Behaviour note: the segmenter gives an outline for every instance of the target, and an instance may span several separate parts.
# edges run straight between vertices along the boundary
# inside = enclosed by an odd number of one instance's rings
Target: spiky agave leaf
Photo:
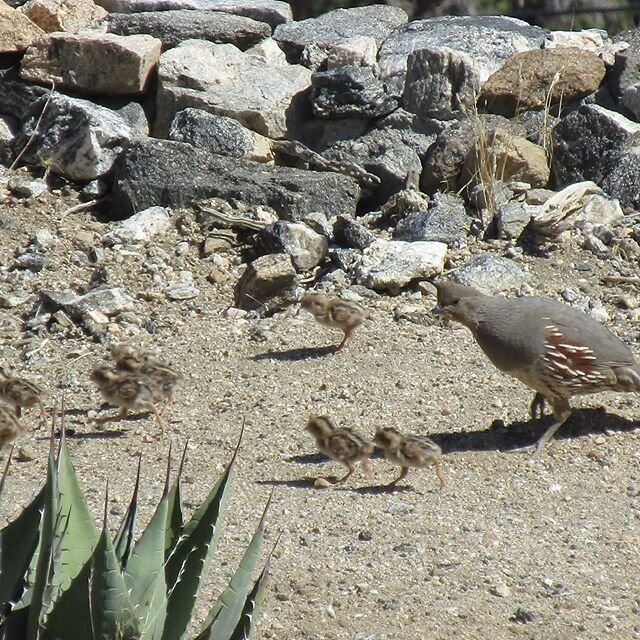
[[[172,547],[165,565],[165,573],[168,592],[167,615],[162,640],[178,640],[183,638],[192,613],[201,579],[207,569],[221,532],[223,515],[228,498],[230,480],[242,438],[242,430],[232,459],[223,474],[200,507],[195,512]]]
[[[167,597],[164,566],[165,548],[165,531],[169,506],[169,498],[165,492],[149,524],[136,544],[127,563],[124,575],[124,580],[135,608],[141,640],[159,640],[162,636],[165,622]]]
[[[30,611],[29,630],[33,633],[37,626],[44,624],[47,616],[62,593],[69,589],[92,555],[99,537],[98,530],[90,513],[77,479],[70,457],[63,428],[56,463],[52,469],[51,484],[54,495],[48,506],[45,500],[45,515],[48,509],[52,509],[51,530],[44,532],[47,537],[47,548],[42,544],[41,551],[46,551],[48,556],[45,561],[47,566],[46,578],[39,601],[35,603],[38,610]],[[36,581],[44,579],[42,573],[37,573]]]
[[[120,562],[113,547],[108,530],[106,512],[109,497],[105,497],[105,509],[103,529],[91,558],[91,568],[89,586],[92,636],[97,640],[102,638],[124,640],[137,640],[141,637],[135,612],[126,582],[120,570]]]
[[[245,601],[238,623],[232,634],[227,640],[249,640],[255,628],[266,594],[266,589],[270,575],[270,564],[275,544],[261,572],[255,582]]]
[[[38,535],[44,507],[45,493],[45,486],[24,509],[19,516],[0,531],[0,616],[7,613],[10,607],[9,603],[18,601],[27,587],[29,576],[29,568],[37,548],[39,539]]]
[[[174,484],[168,492],[168,507],[165,546],[168,555],[181,535],[184,525],[181,494],[181,480],[185,462],[188,443],[187,441],[184,447],[182,456],[177,475]],[[169,484],[170,476],[170,456],[167,472],[167,480],[165,492]]]
[[[133,494],[129,505],[113,543],[115,552],[123,569],[127,564],[134,542],[137,520],[137,509],[141,468],[141,456],[138,461],[138,465]]]
[[[264,526],[273,493],[268,501],[256,530],[237,568],[228,585],[222,593],[205,621],[204,628],[196,640],[225,640],[231,636],[236,628],[246,605],[247,598],[252,586],[252,576],[259,562],[264,538]]]

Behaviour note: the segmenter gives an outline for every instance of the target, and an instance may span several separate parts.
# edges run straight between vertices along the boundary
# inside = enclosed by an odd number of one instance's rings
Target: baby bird
[[[341,351],[347,340],[356,328],[362,324],[368,317],[367,311],[356,303],[338,298],[328,298],[325,294],[314,292],[306,292],[301,299],[301,307],[312,314],[320,324],[334,328],[340,328],[344,334],[343,339],[335,351]]]
[[[172,400],[176,388],[183,379],[182,375],[167,364],[161,361],[151,353],[126,344],[118,344],[111,347],[110,351],[118,371],[144,374],[150,378],[161,395],[164,404],[159,412],[162,416]]]
[[[351,476],[355,469],[355,463],[361,461],[365,477],[369,479],[371,474],[368,464],[368,459],[374,448],[372,443],[366,440],[349,428],[336,428],[326,416],[310,416],[306,429],[313,436],[320,451],[332,459],[340,462],[348,468],[347,473],[333,484],[338,485],[343,483]]]
[[[23,408],[29,408],[38,404],[43,423],[46,423],[49,417],[43,402],[48,396],[39,386],[21,377],[10,376],[4,369],[0,368],[0,400],[1,400],[13,406],[17,417],[21,416]]]
[[[141,373],[118,371],[107,366],[101,366],[94,369],[91,374],[91,379],[97,386],[106,401],[120,408],[120,412],[114,416],[101,417],[95,421],[99,424],[124,419],[129,411],[150,411],[154,413],[157,422],[161,428],[161,434],[164,435],[165,429],[165,424],[156,406],[158,402],[162,400],[162,395],[151,378]]]
[[[19,421],[16,416],[5,407],[0,404],[0,450],[7,444],[13,440],[19,435],[25,431],[24,426]]]
[[[410,468],[422,468],[433,465],[441,488],[446,485],[441,474],[441,468],[438,460],[441,454],[441,449],[437,444],[427,437],[422,436],[404,435],[394,428],[388,427],[378,429],[374,437],[373,442],[384,450],[386,458],[392,462],[401,466],[401,474],[386,486],[392,487],[406,477]]]

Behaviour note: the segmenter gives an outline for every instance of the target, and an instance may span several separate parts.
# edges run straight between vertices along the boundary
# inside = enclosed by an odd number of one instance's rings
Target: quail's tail
[[[640,365],[629,366],[616,368],[615,372],[617,380],[615,388],[616,391],[630,392],[640,392]]]

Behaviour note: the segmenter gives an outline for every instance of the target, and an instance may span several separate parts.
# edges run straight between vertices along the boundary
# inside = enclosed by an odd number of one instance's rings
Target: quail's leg
[[[123,420],[128,414],[128,409],[125,407],[123,407],[118,414],[115,415],[102,417],[95,420],[96,423],[101,425],[107,422]]]
[[[362,461],[362,466],[366,481],[371,481],[372,477],[372,474],[371,469],[369,465],[369,461],[366,457]]]
[[[41,399],[39,398],[38,397],[38,402],[40,410],[40,414],[42,419],[43,424],[46,425],[49,419],[49,415]]]
[[[531,417],[535,420],[539,416],[541,420],[544,416],[544,411],[546,402],[546,398],[541,392],[536,392],[536,393],[531,403],[530,408]]]
[[[162,418],[161,414],[158,410],[154,403],[152,404],[150,408],[154,414],[156,421],[161,428],[161,437],[164,437],[165,433],[166,426]]]
[[[342,350],[346,343],[348,339],[351,335],[354,329],[353,327],[345,329],[344,330],[344,335],[343,339],[336,349],[335,351],[336,353]]]
[[[545,432],[535,445],[536,454],[543,449],[545,444],[551,439],[560,427],[571,416],[571,408],[568,400],[563,398],[558,399],[553,399],[552,402],[553,413],[555,421]]]
[[[347,461],[343,463],[348,467],[348,472],[341,478],[337,480],[332,484],[336,485],[339,485],[344,483],[353,473],[355,469],[355,468],[352,462]]]
[[[400,475],[394,480],[390,482],[386,485],[385,486],[389,487],[393,487],[397,485],[398,481],[399,482],[407,476],[409,469],[408,467],[403,467],[402,466]]]
[[[433,463],[436,475],[439,481],[440,487],[442,490],[445,486],[445,482],[441,472],[441,467],[439,462],[436,458],[435,460],[434,458]]]

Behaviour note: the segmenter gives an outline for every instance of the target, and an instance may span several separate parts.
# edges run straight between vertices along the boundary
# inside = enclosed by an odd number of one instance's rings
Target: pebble
[[[182,300],[193,299],[199,295],[199,289],[192,283],[178,283],[167,286],[166,295],[171,300]]]
[[[16,461],[21,462],[28,462],[37,459],[37,454],[34,448],[29,445],[22,445],[17,451],[15,457]]]
[[[511,591],[509,587],[505,583],[501,582],[498,582],[491,587],[490,592],[497,596],[505,598],[510,597]]]

